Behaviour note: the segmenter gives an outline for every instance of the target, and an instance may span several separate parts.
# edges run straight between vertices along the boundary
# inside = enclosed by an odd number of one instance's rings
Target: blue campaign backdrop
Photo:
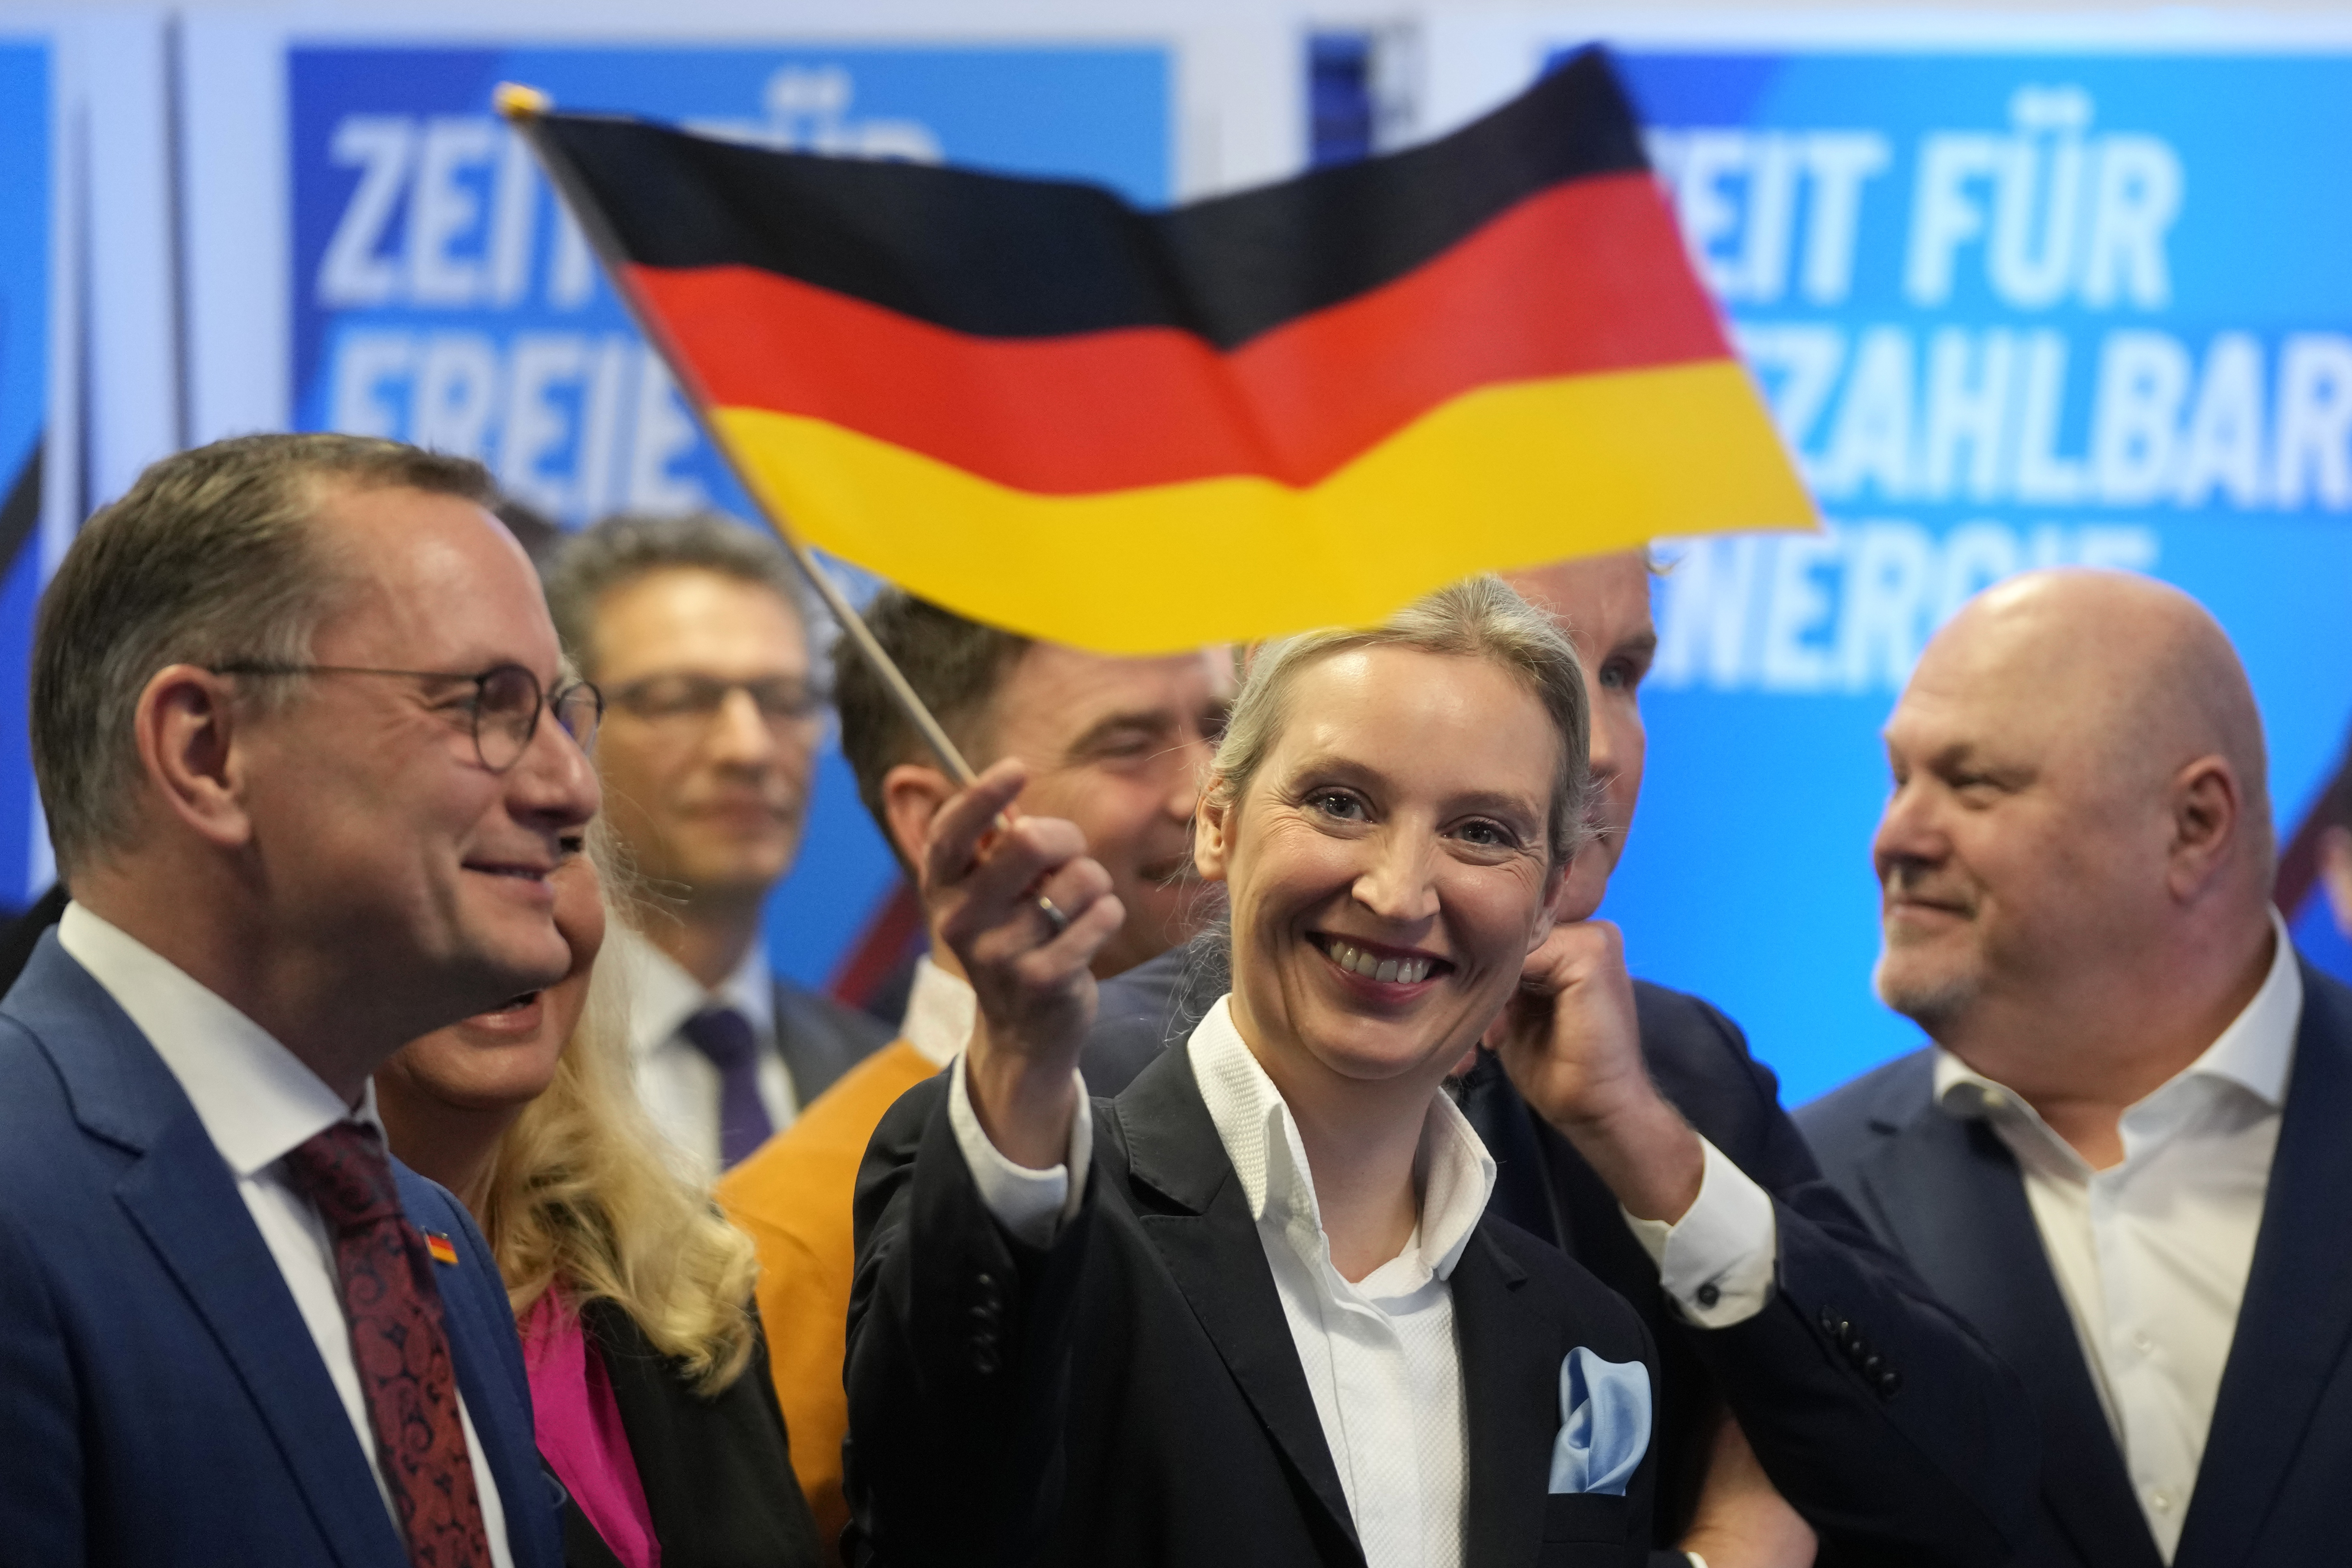
[[[30,768],[26,680],[34,614],[41,584],[42,460],[49,379],[54,50],[48,40],[0,35],[0,668],[17,671],[16,678],[0,683],[0,909],[18,907],[41,890],[28,884],[46,870],[46,858],[35,853],[38,823]]]
[[[1167,48],[1130,45],[593,46],[436,47],[294,46],[287,54],[293,257],[292,381],[298,426],[386,435],[483,458],[515,499],[569,526],[622,509],[666,510],[709,505],[752,515],[519,143],[489,111],[493,87],[509,79],[543,89],[564,109],[636,113],[775,147],[928,161],[1098,182],[1143,205],[1165,203],[1173,179],[1173,65]],[[809,984],[824,982],[898,875],[834,745],[822,756],[803,858],[770,905],[770,950],[780,972]]]
[[[1872,998],[1877,900],[1868,847],[1886,783],[1876,733],[1926,637],[1969,592],[2037,563],[2081,562],[2142,569],[2183,587],[2214,611],[2243,655],[2266,721],[2280,834],[2292,832],[2341,757],[2352,700],[2352,641],[2343,621],[2352,552],[2352,206],[2333,196],[2352,133],[2352,56],[1636,47],[1618,56],[1696,260],[1717,296],[1831,525],[1820,537],[1734,538],[1687,543],[1657,590],[1662,647],[1646,700],[1651,752],[1639,819],[1604,912],[1623,923],[1638,971],[1708,995],[1743,1022],[1795,1103],[1918,1043],[1918,1033]],[[2352,972],[2352,955],[2315,900],[2297,914],[2296,933],[2321,962]]]

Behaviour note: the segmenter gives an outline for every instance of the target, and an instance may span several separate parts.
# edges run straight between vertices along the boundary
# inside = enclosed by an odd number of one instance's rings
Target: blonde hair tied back
[[[1328,628],[1269,641],[1253,654],[1213,763],[1205,799],[1226,807],[1241,799],[1287,721],[1287,695],[1302,671],[1328,658],[1363,648],[1395,647],[1484,661],[1507,671],[1543,708],[1559,741],[1559,760],[1549,816],[1549,864],[1554,870],[1570,861],[1587,837],[1590,720],[1588,692],[1576,650],[1551,618],[1530,605],[1500,577],[1490,574],[1469,578],[1430,594],[1406,605],[1376,628]]]

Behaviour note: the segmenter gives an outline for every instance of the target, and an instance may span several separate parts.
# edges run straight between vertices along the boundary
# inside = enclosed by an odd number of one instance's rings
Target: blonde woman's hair
[[[754,1329],[747,1310],[757,1270],[751,1242],[718,1214],[704,1186],[688,1179],[638,1100],[627,1047],[625,979],[609,953],[593,969],[584,1008],[548,1089],[527,1107],[499,1144],[480,1220],[520,1321],[559,1279],[572,1304],[605,1299],[628,1314],[656,1348],[677,1361],[698,1393],[714,1395],[740,1376],[752,1354]],[[613,859],[602,832],[592,832],[610,934],[627,920],[627,899],[614,892]]]
[[[1252,657],[1215,757],[1206,799],[1225,807],[1240,800],[1287,721],[1287,697],[1300,672],[1328,658],[1357,649],[1389,647],[1480,660],[1507,670],[1541,705],[1557,737],[1559,759],[1548,822],[1549,867],[1555,870],[1573,858],[1587,836],[1586,807],[1589,787],[1589,701],[1580,660],[1572,646],[1549,616],[1536,609],[1497,575],[1485,574],[1465,580],[1417,599],[1373,629],[1330,628],[1264,643]]]

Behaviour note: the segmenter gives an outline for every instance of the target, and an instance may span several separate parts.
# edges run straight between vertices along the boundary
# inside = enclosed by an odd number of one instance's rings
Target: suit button
[[[1696,1300],[1702,1309],[1712,1309],[1717,1305],[1721,1298],[1721,1291],[1716,1284],[1709,1282],[1701,1285],[1695,1293]]]
[[[1873,1353],[1863,1356],[1858,1363],[1859,1369],[1865,1378],[1874,1381],[1884,1369],[1883,1358],[1876,1354]]]
[[[983,1377],[994,1375],[999,1370],[1001,1363],[993,1346],[975,1349],[972,1363],[975,1372]]]
[[[1834,1308],[1825,1305],[1820,1309],[1817,1320],[1824,1332],[1834,1338],[1838,1335],[1841,1321]]]
[[[1903,1381],[1898,1372],[1890,1368],[1882,1372],[1876,1379],[1876,1389],[1882,1399],[1891,1399],[1899,1392]]]

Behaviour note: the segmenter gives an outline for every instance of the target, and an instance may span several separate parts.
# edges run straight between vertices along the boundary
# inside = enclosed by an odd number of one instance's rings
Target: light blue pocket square
[[[1652,1427],[1652,1392],[1648,1369],[1640,1363],[1611,1363],[1586,1348],[1578,1346],[1562,1360],[1559,1377],[1562,1426],[1554,1443],[1549,1492],[1622,1496],[1649,1444]]]

